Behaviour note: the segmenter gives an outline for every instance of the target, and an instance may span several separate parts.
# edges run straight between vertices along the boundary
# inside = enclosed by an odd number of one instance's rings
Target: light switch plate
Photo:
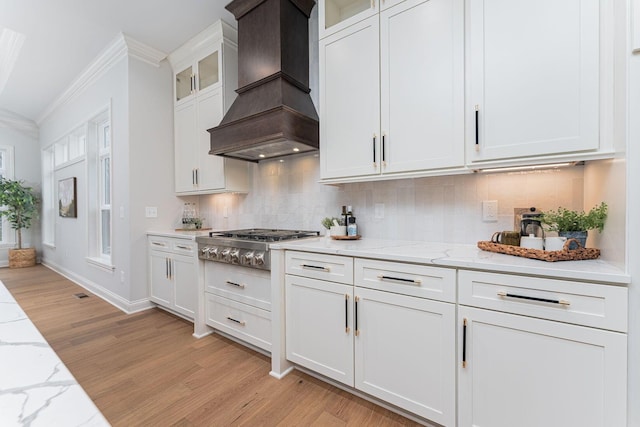
[[[145,207],[145,216],[148,218],[156,218],[157,216],[157,207]]]
[[[374,207],[375,212],[374,213],[374,218],[377,219],[383,219],[384,217],[384,207],[385,207],[384,203],[376,203]]]
[[[493,222],[498,220],[498,200],[486,200],[482,202],[482,220],[488,222]]]

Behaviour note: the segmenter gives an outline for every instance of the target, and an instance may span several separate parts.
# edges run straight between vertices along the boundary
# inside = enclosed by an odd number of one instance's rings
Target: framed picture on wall
[[[76,184],[76,176],[58,181],[58,196],[59,216],[63,217],[76,218],[77,216]]]

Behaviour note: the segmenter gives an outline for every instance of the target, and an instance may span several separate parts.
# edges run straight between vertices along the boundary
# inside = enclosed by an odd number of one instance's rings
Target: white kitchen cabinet
[[[459,271],[458,348],[458,420],[460,426],[569,426],[626,426],[627,339],[626,332],[626,288],[621,287],[487,273]]]
[[[310,278],[287,275],[285,281],[286,303],[286,353],[289,360],[349,386],[354,386],[353,307],[353,286],[328,282]]]
[[[406,0],[386,4],[381,12],[342,28],[349,20],[335,26],[341,29],[320,40],[320,110],[321,178],[325,180],[412,174],[446,168],[456,168],[464,166],[464,141],[463,4],[461,0]]]
[[[235,98],[235,90],[237,86],[237,35],[235,30],[222,21],[218,21],[168,56],[174,70],[174,83],[175,191],[179,194],[204,194],[220,192],[247,192],[249,185],[249,165],[245,162],[209,155],[210,145],[210,136],[207,130],[217,126]]]
[[[355,294],[357,333],[355,340],[355,388],[445,426],[455,426],[455,304],[356,287]]]
[[[527,165],[533,158],[572,154],[580,156],[600,150],[600,129],[601,81],[607,67],[601,67],[601,34],[606,34],[601,30],[600,0],[548,0],[532,2],[525,0],[504,1],[500,0],[467,0],[469,50],[467,121],[467,160],[471,167],[482,167],[483,162],[511,159]]]
[[[197,253],[197,246],[195,241],[191,240],[152,235],[148,235],[149,285],[150,300],[162,307],[190,319],[194,319],[197,300],[198,268]]]
[[[286,351],[287,359],[297,364],[445,426],[455,426],[455,304],[426,298],[425,295],[441,296],[440,288],[447,287],[443,294],[445,299],[455,294],[455,270],[422,267],[399,263],[390,263],[339,256],[287,251],[285,271]],[[375,265],[376,278],[371,277]]]

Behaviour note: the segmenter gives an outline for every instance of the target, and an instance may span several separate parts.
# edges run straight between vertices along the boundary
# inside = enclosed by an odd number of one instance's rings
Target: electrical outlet
[[[229,213],[228,206],[224,206],[223,211],[223,216],[224,218],[228,218]]]
[[[125,281],[125,273],[122,269],[120,272],[120,279],[121,283],[124,283]]]
[[[498,220],[498,200],[487,200],[482,202],[482,217],[483,221],[493,222]]]
[[[156,218],[157,216],[157,207],[145,207],[145,216],[148,218]]]

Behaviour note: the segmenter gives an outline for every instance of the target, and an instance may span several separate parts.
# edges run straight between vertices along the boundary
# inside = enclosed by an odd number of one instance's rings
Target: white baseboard
[[[54,271],[106,301],[127,314],[130,314],[142,311],[155,307],[155,305],[147,298],[135,301],[130,301],[104,288],[93,282],[70,271],[54,263],[42,261],[42,265]]]

